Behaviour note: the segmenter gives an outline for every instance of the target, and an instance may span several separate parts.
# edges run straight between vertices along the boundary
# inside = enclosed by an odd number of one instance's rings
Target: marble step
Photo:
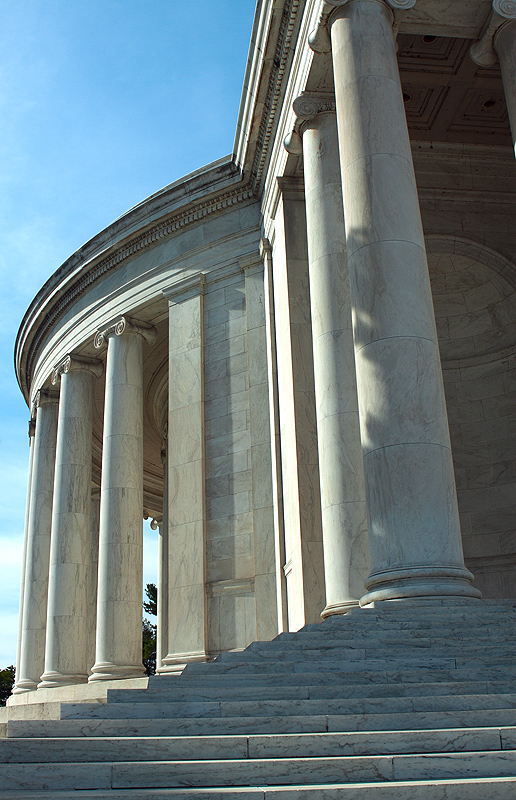
[[[419,697],[355,698],[290,700],[216,701],[125,703],[63,703],[61,707],[61,719],[157,719],[171,717],[232,717],[294,715],[332,715],[388,713],[400,713],[414,711],[434,711],[496,709],[516,708],[516,694],[482,694],[476,695],[428,696]]]
[[[285,658],[281,661],[270,659],[267,664],[267,671],[274,673],[305,672],[314,671],[314,665],[321,672],[330,671],[362,670],[366,665],[370,669],[384,670],[389,667],[400,669],[415,669],[419,668],[452,669],[457,666],[458,658],[452,657],[412,657],[398,658],[394,655],[384,658],[372,657],[367,659],[350,657],[338,659],[316,657],[305,660],[296,659],[292,660]],[[234,662],[217,661],[206,663],[189,663],[182,674],[189,675],[196,674],[210,676],[227,673],[258,674],[262,672],[264,667],[263,660],[249,661],[242,660]],[[483,659],[460,659],[474,665],[484,666]],[[510,663],[511,659],[505,659]]]
[[[296,661],[314,659],[329,660],[356,660],[371,659],[375,660],[392,659],[393,649],[395,648],[397,660],[424,658],[428,654],[434,659],[455,657],[468,658],[476,658],[479,652],[478,643],[466,645],[459,641],[455,642],[450,641],[448,645],[432,646],[429,642],[426,646],[392,641],[392,647],[369,641],[367,647],[354,640],[347,645],[321,647],[299,644],[294,645],[286,643],[281,645],[273,643],[271,647],[250,647],[241,652],[222,652],[213,663],[257,663],[266,660]],[[504,658],[516,658],[516,643],[494,643],[482,646],[482,659],[496,661],[499,654],[503,653]]]
[[[292,800],[413,800],[416,796],[418,800],[508,800],[516,790],[516,778],[480,778],[476,779],[428,781],[409,781],[385,783],[334,784],[295,786],[288,787],[272,786],[241,788],[150,789],[95,791],[52,792],[52,800],[227,800]],[[3,800],[40,800],[48,795],[39,791],[35,793],[3,793]]]
[[[461,753],[405,754],[369,756],[319,757],[183,761],[75,762],[55,764],[42,763],[0,764],[0,791],[30,790],[97,789],[200,787],[253,786],[264,784],[282,785],[323,783],[350,783],[474,778],[513,777],[516,771],[516,750],[500,752],[482,751]]]
[[[368,631],[339,631],[332,635],[325,632],[301,633],[281,633],[269,642],[256,642],[252,643],[271,647],[288,644],[292,646],[315,645],[319,647],[344,647],[351,642],[365,642],[389,644],[402,644],[413,643],[417,648],[427,643],[432,646],[440,643],[459,642],[463,644],[477,645],[480,640],[490,647],[499,642],[506,642],[511,644],[516,642],[516,625],[503,631],[495,631],[491,625],[489,629],[472,633],[470,628],[467,632],[454,631],[452,627],[443,632],[432,628],[398,630],[400,629],[386,630],[372,629]]]
[[[111,737],[184,736],[236,735],[370,731],[395,731],[513,726],[515,719],[514,708],[504,709],[494,709],[426,712],[382,713],[369,714],[277,716],[180,718],[174,717],[147,719],[86,719],[38,720],[34,721],[12,720],[7,723],[7,738],[55,738],[92,736]]]
[[[55,800],[509,800],[516,793],[516,778],[467,778],[459,780],[399,781],[384,783],[371,783],[275,786],[236,788],[227,787],[219,788],[141,789],[78,791],[50,791],[3,793],[2,800],[41,800],[47,796]]]
[[[368,732],[241,736],[165,737],[130,738],[115,737],[105,738],[69,738],[64,749],[62,739],[7,739],[0,741],[0,763],[49,763],[95,761],[135,761],[266,758],[327,757],[358,755],[377,755],[409,753],[461,752],[510,750],[516,748],[516,727],[428,730],[374,733]]]
[[[458,669],[453,666],[447,669],[371,669],[369,662],[360,670],[337,670],[326,672],[299,672],[294,675],[291,671],[283,672],[256,671],[252,673],[197,673],[184,671],[180,676],[156,676],[149,679],[149,688],[167,683],[171,685],[208,687],[234,686],[313,685],[311,686],[349,683],[359,684],[366,683],[417,683],[424,682],[485,680],[487,674],[491,680],[516,679],[516,665],[505,665],[499,668],[491,666],[486,673],[485,667],[480,669],[462,668]]]
[[[427,683],[411,684],[396,683],[384,684],[346,684],[311,686],[305,686],[197,687],[185,687],[179,684],[175,687],[171,687],[141,690],[108,690],[107,703],[134,703],[192,701],[207,700],[211,701],[222,700],[305,699],[329,698],[429,696],[456,694],[458,695],[516,693],[516,679],[509,681],[490,682],[484,681]]]

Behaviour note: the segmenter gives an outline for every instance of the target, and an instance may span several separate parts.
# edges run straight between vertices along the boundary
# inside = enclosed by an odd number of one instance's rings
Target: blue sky
[[[26,490],[28,409],[18,389],[12,364],[14,341],[23,313],[42,284],[71,253],[118,216],[153,192],[232,150],[239,103],[254,12],[255,0],[198,0],[193,4],[170,0],[2,0],[0,14],[0,487],[0,669],[15,661],[20,566]],[[156,580],[156,534],[145,529],[145,580]]]

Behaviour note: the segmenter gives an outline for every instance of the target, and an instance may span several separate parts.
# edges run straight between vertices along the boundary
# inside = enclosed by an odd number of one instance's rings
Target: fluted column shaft
[[[363,462],[360,435],[346,250],[337,129],[335,113],[317,113],[302,125],[303,150],[312,322],[323,537],[326,604],[322,617],[345,612],[357,604],[364,591],[364,583],[368,570],[368,547]],[[311,105],[309,100],[304,102],[305,110]],[[303,97],[299,103],[303,111]]]
[[[516,19],[505,22],[495,34],[494,45],[499,58],[506,102],[511,129],[514,149],[516,154]]]
[[[480,596],[471,585],[472,575],[464,568],[454,476],[439,353],[419,205],[392,31],[392,12],[383,0],[350,0],[336,8],[330,19],[348,258],[354,325],[357,380],[370,538],[371,572],[361,604],[377,600],[427,596]]]
[[[23,612],[25,588],[26,565],[27,553],[28,535],[30,512],[30,504],[34,455],[34,449],[35,423],[32,419],[29,423],[29,460],[26,502],[24,532],[21,572],[19,612],[16,664],[16,683],[18,679],[21,656],[21,652],[23,625]]]
[[[143,341],[146,333],[139,323],[125,318],[96,335],[96,347],[102,347],[106,338],[108,342],[105,396],[100,516],[96,649],[96,660],[89,681],[142,676],[144,672],[142,664],[143,500]]]
[[[69,356],[54,370],[53,383],[61,382],[58,422],[50,560],[45,667],[39,686],[45,688],[87,681],[89,668],[88,659],[88,590],[90,554],[93,396],[95,376],[102,374],[101,362]]]
[[[36,689],[41,675],[44,669],[46,620],[53,493],[57,429],[58,395],[53,391],[42,390],[37,394],[36,431],[35,436],[27,540],[25,582],[22,631],[18,672],[14,693],[19,693]]]

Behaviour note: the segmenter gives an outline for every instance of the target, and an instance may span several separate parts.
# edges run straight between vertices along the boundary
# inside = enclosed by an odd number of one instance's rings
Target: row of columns
[[[96,348],[107,346],[102,473],[100,501],[91,498],[92,437],[94,382],[105,371],[101,361],[74,355],[67,356],[53,371],[52,384],[60,383],[60,393],[49,388],[39,391],[36,398],[36,425],[32,427],[27,519],[25,532],[17,670],[15,693],[87,681],[92,659],[92,632],[96,628],[95,661],[89,681],[142,676],[141,627],[143,480],[143,341],[153,343],[157,333],[151,325],[124,317],[95,335]],[[92,606],[96,604],[96,625],[92,621]],[[98,552],[98,584],[95,570]]]
[[[481,597],[464,562],[439,351],[421,220],[393,32],[392,0],[330,0],[322,19],[323,28],[310,38],[314,50],[332,53],[336,100],[304,94],[293,103],[298,123],[285,144],[288,151],[303,155],[312,317],[319,456],[328,615],[358,604],[425,596]],[[364,597],[353,581],[367,528],[371,568]]]

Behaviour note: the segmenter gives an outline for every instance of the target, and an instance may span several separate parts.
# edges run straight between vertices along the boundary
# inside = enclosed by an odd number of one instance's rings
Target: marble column
[[[497,31],[494,38],[494,46],[499,58],[505,97],[511,129],[513,142],[513,146],[516,156],[516,3],[512,2],[512,18],[505,21]]]
[[[53,494],[59,393],[45,389],[37,393],[35,404],[37,410],[28,525],[22,631],[17,679],[13,694],[35,690],[44,669],[47,603]]]
[[[345,612],[357,604],[363,593],[369,565],[363,460],[361,447],[349,289],[337,128],[333,98],[303,94],[294,101],[294,110],[301,125],[305,188],[315,385],[326,596],[326,606],[322,613],[323,618]],[[290,152],[301,139],[294,135],[285,145]]]
[[[290,178],[279,178],[278,183],[280,195],[275,218],[275,234],[272,272],[276,326],[276,342],[285,552],[284,572],[286,577],[288,621],[289,631],[298,630],[306,624],[322,621],[320,615],[325,606],[324,570],[315,394],[312,346],[312,335],[305,202],[302,180]]]
[[[205,279],[203,274],[182,280],[162,291],[169,304],[169,402],[167,451],[168,473],[168,636],[167,651],[162,660],[161,672],[180,672],[189,661],[207,661],[206,535],[204,389],[204,295]]]
[[[331,0],[335,8],[329,19],[335,86],[347,248],[356,359],[357,382],[370,541],[371,571],[361,606],[374,601],[421,597],[480,597],[480,593],[471,586],[472,576],[464,566],[454,477],[441,368],[422,226],[396,55],[392,10],[384,0]],[[391,5],[400,7],[404,0],[391,0]]]
[[[59,406],[51,539],[45,665],[39,688],[49,688],[62,685],[86,682],[89,670],[88,657],[88,590],[90,554],[91,504],[92,441],[94,380],[102,375],[104,365],[99,361],[69,354],[53,371],[52,384],[61,382]]]
[[[102,348],[107,340],[106,378],[100,513],[97,615],[96,658],[89,681],[138,677],[143,675],[142,656],[143,506],[143,343],[153,344],[157,333],[152,325],[123,317],[99,332],[95,335],[95,347]]]
[[[25,586],[26,564],[27,553],[28,531],[30,512],[30,503],[34,454],[35,421],[30,419],[28,432],[29,438],[29,460],[26,501],[24,531],[21,572],[19,612],[16,664],[16,683],[18,678],[18,673],[20,666],[23,623],[23,613]]]
[[[88,585],[88,673],[95,662],[96,638],[97,602],[98,566],[99,533],[100,519],[100,489],[94,488],[91,494],[90,550],[90,564]]]
[[[168,474],[167,451],[167,437],[165,433],[162,443],[161,458],[164,472],[163,489],[163,516],[157,525],[159,538],[158,543],[158,578],[156,656],[156,671],[159,675],[163,670],[163,658],[167,655],[168,639],[168,599],[169,595],[168,576],[169,567],[168,516]]]
[[[492,13],[482,38],[471,47],[470,54],[474,62],[484,67],[492,67],[499,61],[502,77],[507,108],[511,129],[514,149],[516,154],[516,3],[512,0],[492,0]]]

